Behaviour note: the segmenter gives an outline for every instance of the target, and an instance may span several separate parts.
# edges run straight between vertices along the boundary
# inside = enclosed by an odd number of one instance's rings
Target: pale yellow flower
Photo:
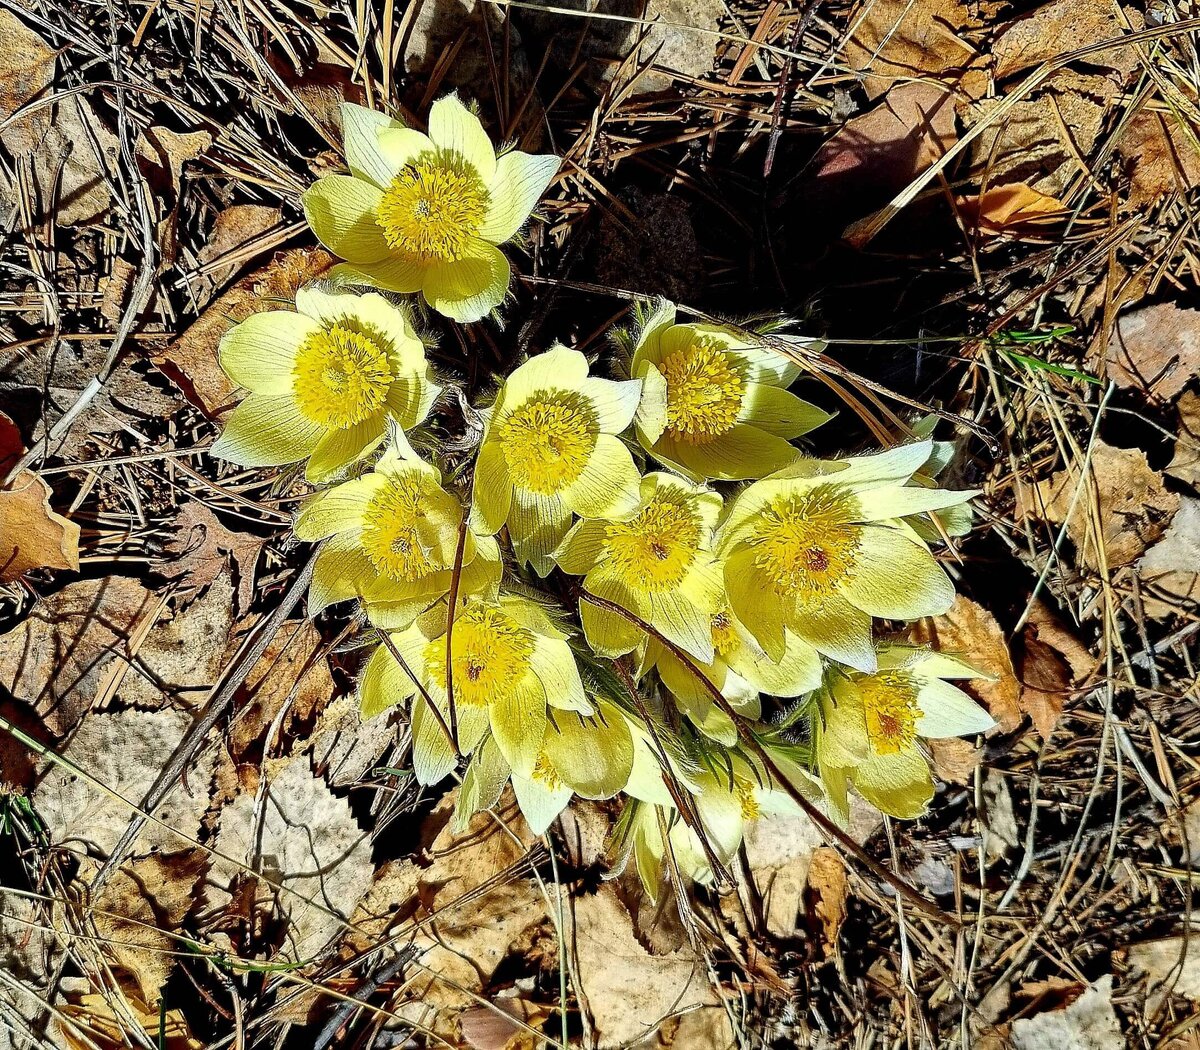
[[[404,314],[378,294],[331,293],[311,285],[296,292],[296,310],[255,313],[227,332],[219,347],[221,368],[251,392],[232,413],[210,453],[243,466],[277,466],[308,458],[306,474],[310,481],[325,481],[380,446],[392,421],[407,431],[424,420],[441,389],[434,383],[423,347]]]
[[[437,100],[430,110],[428,136],[381,113],[348,103],[342,107],[346,160],[352,174],[324,176],[303,194],[304,212],[316,236],[333,253],[346,261],[336,275],[400,293],[420,293],[434,309],[461,323],[477,321],[502,302],[510,282],[510,264],[497,246],[515,237],[559,168],[557,156],[535,156],[512,150],[498,155],[477,117],[452,95]]]
[[[473,752],[489,729],[504,759],[516,775],[532,777],[543,749],[549,707],[563,713],[594,714],[594,708],[586,695],[566,636],[534,601],[504,594],[495,600],[472,596],[461,603],[453,622],[451,672],[459,748],[464,755]],[[380,646],[369,660],[358,688],[363,717],[368,718],[397,703],[412,700],[413,768],[420,784],[436,784],[455,767],[456,755],[441,725],[451,723],[447,687],[447,608],[443,602],[420,617],[407,629],[389,636],[411,673],[406,673],[387,646]],[[430,710],[431,700],[441,717]]]
[[[748,340],[733,329],[709,324],[676,324],[676,306],[663,301],[642,329],[632,360],[632,375],[644,381],[644,395],[636,420],[639,441],[655,457],[694,479],[741,480],[762,477],[786,466],[800,455],[789,439],[803,435],[830,419],[830,415],[786,390],[799,374],[799,367],[782,355]]]
[[[637,506],[639,474],[629,450],[617,435],[627,428],[638,405],[640,382],[618,382],[589,376],[587,360],[581,353],[558,345],[522,364],[506,379],[492,408],[485,412],[486,427],[475,467],[473,514],[477,531],[494,533],[506,524],[516,556],[544,577],[553,566],[550,555],[569,529],[573,513],[585,517],[621,517]]]
[[[388,630],[404,627],[450,590],[464,508],[458,499],[442,487],[440,473],[402,444],[389,448],[372,471],[316,495],[304,505],[294,524],[295,535],[305,541],[325,540],[318,554],[308,599],[310,616],[336,602],[360,598],[372,623]],[[496,593],[503,570],[495,537],[478,535],[466,530],[458,591],[461,596],[482,592]]]
[[[711,551],[713,530],[722,506],[720,495],[661,471],[647,475],[640,484],[640,502],[629,520],[582,520],[572,528],[553,557],[565,573],[584,576],[583,591],[612,602],[639,618],[695,658],[708,664],[715,656],[710,622],[722,603],[721,573]],[[647,633],[624,615],[580,599],[581,620],[587,642],[599,655],[613,657],[634,651],[647,637]]]
[[[789,633],[824,655],[863,671],[873,671],[876,658],[871,639],[871,617],[906,620],[945,612],[954,600],[954,587],[918,535],[901,519],[906,515],[962,504],[976,493],[908,486],[910,477],[928,458],[932,447],[925,441],[835,463],[804,459],[745,489],[734,503],[717,539],[729,605],[768,654],[777,660],[785,650]]]
[[[928,761],[920,746],[920,738],[936,739],[985,733],[996,723],[971,697],[944,679],[964,679],[986,677],[968,665],[948,655],[900,645],[882,645],[878,653],[878,670],[871,674],[833,671],[822,704],[822,719],[817,728],[817,762],[833,813],[844,824],[849,816],[848,789],[850,785],[880,811],[901,818],[915,818],[924,813],[934,791]]]

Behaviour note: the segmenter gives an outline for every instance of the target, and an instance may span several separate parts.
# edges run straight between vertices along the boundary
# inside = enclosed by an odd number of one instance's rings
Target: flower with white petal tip
[[[559,711],[592,714],[567,637],[535,602],[504,594],[495,601],[473,596],[460,603],[452,628],[450,671],[459,751],[469,755],[490,729],[502,756],[516,774],[532,777],[542,751],[549,706]],[[363,717],[368,718],[397,703],[412,700],[413,769],[419,784],[436,784],[453,770],[457,758],[446,732],[450,722],[447,675],[447,607],[444,602],[418,618],[407,630],[389,635],[408,672],[385,644],[371,656],[358,687]]]
[[[476,531],[494,533],[507,524],[516,557],[544,576],[554,567],[549,555],[566,535],[574,513],[586,518],[627,516],[637,506],[639,476],[630,451],[617,436],[629,425],[637,406],[642,384],[636,381],[619,382],[590,376],[586,357],[576,351],[558,345],[518,366],[505,380],[493,406],[485,411],[486,425],[475,468],[473,512]]]
[[[871,618],[912,619],[946,612],[954,599],[953,585],[917,534],[901,519],[907,515],[961,504],[977,493],[907,486],[907,482],[930,455],[930,441],[899,446],[881,453],[834,462],[803,459],[745,489],[733,505],[716,541],[730,607],[771,658],[783,656],[788,631],[829,658],[863,671],[874,671],[876,656],[871,640]]]
[[[293,527],[298,538],[309,541],[325,540],[317,555],[308,601],[310,616],[335,603],[355,598],[363,600],[369,619],[378,627],[395,630],[406,626],[451,589],[464,510],[458,498],[443,489],[438,469],[416,457],[402,440],[388,449],[370,472],[317,494],[303,506]],[[498,545],[493,536],[478,536],[468,529],[464,539],[458,594],[496,593],[503,570]]]
[[[379,294],[331,293],[310,285],[296,292],[294,312],[278,310],[252,314],[223,336],[218,358],[227,375],[251,392],[232,413],[210,454],[243,466],[279,466],[307,458],[306,475],[310,481],[325,481],[380,446],[392,421],[406,431],[424,421],[439,393],[422,345],[404,314]]]
[[[739,738],[731,717],[715,702],[711,689],[719,691],[738,715],[755,720],[761,716],[761,693],[784,698],[798,697],[817,688],[822,680],[822,665],[819,655],[810,645],[789,634],[782,659],[774,661],[766,654],[746,628],[727,606],[722,606],[711,618],[711,631],[714,650],[713,661],[706,663],[692,661],[694,670],[658,639],[649,637],[641,663],[640,674],[655,666],[663,684],[671,694],[678,708],[707,736],[727,746],[733,746]],[[700,675],[711,684],[706,686]]]
[[[817,763],[834,815],[845,824],[849,816],[848,787],[852,787],[881,812],[900,818],[916,818],[924,813],[934,789],[927,759],[920,746],[920,738],[938,739],[986,733],[996,724],[989,714],[965,693],[945,679],[986,678],[981,672],[950,656],[925,649],[898,645],[881,645],[878,654],[878,670],[871,674],[832,671],[822,706],[822,719],[817,728]]]
[[[718,494],[668,473],[648,473],[640,483],[640,502],[629,520],[582,520],[572,528],[553,557],[565,573],[584,576],[583,591],[613,603],[649,625],[696,659],[708,664],[715,658],[711,622],[722,604],[721,571],[712,554],[712,534],[723,503]],[[615,657],[633,651],[647,639],[647,632],[625,615],[580,598],[581,621],[588,644],[600,656]]]
[[[695,480],[742,480],[762,477],[786,466],[800,454],[789,442],[829,420],[832,416],[786,390],[799,374],[800,367],[782,355],[751,341],[732,328],[708,324],[677,324],[675,305],[662,301],[642,330],[632,360],[632,376],[644,380],[645,392],[636,419],[638,439],[650,454]]]
[[[302,195],[307,220],[321,243],[345,262],[334,275],[400,293],[420,293],[434,309],[460,323],[478,321],[502,302],[510,282],[510,264],[498,247],[516,236],[559,168],[559,158],[508,151],[498,155],[477,117],[452,94],[436,101],[430,110],[428,135],[407,127],[382,113],[347,103],[342,106],[345,153],[351,174],[323,176]]]

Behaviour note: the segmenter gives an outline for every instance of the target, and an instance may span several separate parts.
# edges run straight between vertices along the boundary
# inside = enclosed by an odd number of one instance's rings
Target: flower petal
[[[518,407],[533,394],[551,390],[582,390],[588,378],[588,362],[582,353],[557,344],[543,353],[534,355],[515,369],[506,379],[503,390],[504,407],[507,412]]]
[[[374,472],[363,477],[345,483],[319,493],[305,503],[296,517],[293,530],[299,540],[314,541],[336,533],[359,528],[362,523],[362,513],[371,497],[386,485],[386,478]]]
[[[849,601],[872,616],[908,620],[945,613],[954,601],[954,586],[927,549],[891,528],[865,525],[856,557],[854,573],[840,584],[840,592]]]
[[[370,718],[411,697],[416,693],[416,685],[397,663],[385,645],[379,645],[368,661],[358,685],[358,696],[363,719]]]
[[[381,443],[385,435],[383,416],[376,415],[349,428],[329,430],[317,443],[313,450],[305,471],[306,479],[316,483],[326,481],[371,451]]]
[[[917,724],[917,732],[920,736],[933,739],[974,735],[987,732],[996,726],[995,720],[978,704],[962,690],[955,686],[936,678],[921,681],[918,699],[921,714]]]
[[[341,106],[341,110],[344,150],[348,166],[353,173],[382,187],[386,186],[391,180],[394,170],[382,154],[379,143],[380,132],[389,128],[403,128],[402,124],[382,112],[344,101]]]
[[[607,530],[607,523],[595,520],[581,520],[574,525],[552,556],[563,572],[573,575],[586,575],[596,566],[605,549]]]
[[[340,264],[330,271],[329,278],[347,285],[362,285],[379,288],[402,294],[410,294],[422,290],[429,264],[418,259],[398,254],[378,262],[354,264]]]
[[[513,489],[503,451],[498,442],[490,441],[483,444],[479,451],[475,466],[471,522],[474,531],[491,535],[497,533],[504,525],[509,515],[513,494]]]
[[[559,709],[591,714],[593,709],[586,696],[575,659],[569,646],[561,640],[538,635],[530,661],[530,669],[540,682],[548,705]]]
[[[489,706],[490,719],[495,741],[514,773],[527,777],[531,776],[541,749],[547,722],[546,697],[538,680],[532,675],[527,675],[523,681],[493,697]]]
[[[553,724],[548,726],[543,744],[546,754],[561,779],[583,798],[594,799],[610,798],[625,788],[628,783],[634,760],[634,747],[629,727],[624,716],[613,705],[602,703],[597,716],[586,718],[572,712],[556,712]]]
[[[819,605],[798,605],[796,618],[788,624],[798,638],[808,643],[822,654],[857,670],[869,673],[876,669],[876,653],[871,641],[871,617],[841,597],[829,596]]]
[[[643,384],[640,380],[614,381],[590,376],[582,382],[582,391],[594,407],[600,431],[610,434],[619,434],[630,425],[638,408]]]
[[[218,353],[221,367],[237,384],[257,393],[281,396],[291,391],[293,384],[292,374],[297,350],[311,336],[320,331],[320,326],[310,318],[291,311],[268,311],[253,314],[229,330],[221,340]]]
[[[398,173],[404,168],[414,163],[422,154],[435,152],[435,145],[428,136],[414,129],[405,127],[397,127],[381,130],[378,136],[378,150],[387,171],[387,177],[379,183],[385,190]]]
[[[496,804],[509,777],[509,768],[492,738],[486,737],[473,756],[464,774],[456,805],[454,830],[460,834],[467,829],[471,816]]]
[[[616,657],[633,651],[645,635],[639,627],[621,614],[581,599],[580,604],[581,621],[587,643],[599,656]],[[585,589],[624,608],[637,613],[637,596],[619,580],[604,572],[592,572],[585,580]]]
[[[709,443],[693,444],[671,439],[670,433],[665,434],[651,451],[658,457],[680,465],[695,477],[717,480],[744,480],[763,477],[785,467],[801,454],[784,439],[746,423],[736,423],[727,431]]]
[[[639,334],[637,345],[634,352],[632,373],[637,377],[642,361],[656,366],[660,365],[665,355],[661,345],[661,335],[675,325],[677,310],[676,305],[663,297],[655,301],[653,311],[647,318]]]
[[[963,504],[979,495],[980,490],[946,490],[912,486],[900,487],[889,486],[858,493],[856,497],[860,508],[859,520],[864,522],[901,517],[912,514],[939,510]]]
[[[387,258],[389,249],[382,230],[376,222],[376,211],[383,194],[373,183],[351,176],[330,175],[320,178],[303,193],[302,202],[307,220],[315,235],[331,253],[354,264],[377,263]]]
[[[580,476],[561,493],[564,504],[582,517],[617,519],[626,518],[633,515],[639,505],[641,476],[626,445],[617,437],[603,433],[598,436],[596,443]]]
[[[470,323],[480,320],[501,303],[507,293],[511,276],[511,267],[506,257],[494,246],[480,240],[471,245],[466,254],[458,260],[434,263],[426,270],[422,290],[425,299],[435,310],[460,323]]]
[[[795,603],[787,602],[776,593],[756,565],[752,551],[738,551],[724,561],[724,582],[729,603],[733,612],[768,655],[779,660],[785,651],[785,627],[789,625],[790,615]]]
[[[494,148],[478,117],[473,113],[454,95],[450,94],[439,99],[431,106],[429,120],[429,136],[439,149],[452,151],[460,156],[476,169],[484,184],[490,184],[497,170],[497,162]]]
[[[364,580],[372,579],[376,574],[375,569],[355,539],[337,537],[323,545],[318,552],[307,600],[308,615],[314,617],[333,604],[360,597],[364,589]]]
[[[667,380],[653,363],[646,361],[636,366],[635,375],[642,380],[642,396],[637,409],[635,420],[638,438],[646,450],[650,451],[652,447],[662,436],[667,424]]]
[[[766,432],[788,439],[796,438],[809,432],[832,419],[833,415],[798,397],[789,391],[771,385],[755,382],[748,382],[738,420],[753,425]]]
[[[918,751],[914,749],[893,754],[876,756],[851,771],[850,775],[854,786],[865,799],[882,812],[901,819],[915,819],[924,813],[933,795],[934,787],[927,763]]]
[[[512,778],[513,789],[522,813],[529,828],[536,835],[544,834],[561,812],[565,809],[573,794],[572,788],[562,783],[551,788],[539,780],[529,779],[514,774]]]
[[[488,209],[479,231],[480,236],[494,244],[502,244],[514,236],[529,217],[560,167],[561,158],[550,155],[532,155],[516,151],[510,151],[497,158],[495,174],[489,187],[489,200]]]
[[[295,462],[309,455],[324,432],[323,428],[302,416],[292,396],[274,396],[251,394],[230,415],[218,440],[209,450],[209,454],[245,467],[274,466]]]
[[[515,555],[519,561],[530,564],[539,576],[545,577],[553,569],[552,552],[559,546],[569,529],[572,518],[571,512],[560,497],[525,492],[515,488],[508,518],[508,529]]]

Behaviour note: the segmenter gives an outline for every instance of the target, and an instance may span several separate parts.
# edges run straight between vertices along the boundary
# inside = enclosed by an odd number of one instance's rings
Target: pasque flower
[[[569,529],[573,513],[589,518],[626,516],[637,506],[639,474],[629,450],[617,435],[627,428],[637,407],[641,386],[637,381],[618,382],[589,376],[587,359],[578,352],[559,345],[522,363],[504,382],[493,406],[485,412],[485,431],[475,467],[473,514],[477,531],[494,533],[506,524],[515,554],[544,577],[553,566],[550,555]]]
[[[674,304],[662,302],[643,327],[632,359],[632,375],[643,380],[645,391],[636,420],[638,438],[650,454],[694,479],[742,480],[762,477],[786,466],[800,454],[788,440],[803,435],[828,420],[830,415],[784,389],[798,377],[799,367],[782,355],[746,339],[734,329],[708,324],[677,324]]]
[[[439,392],[421,344],[405,315],[379,294],[335,293],[310,285],[296,292],[295,311],[274,310],[253,314],[226,333],[219,347],[219,362],[232,379],[251,391],[230,416],[211,454],[243,466],[274,466],[308,459],[306,474],[310,481],[325,481],[381,445],[391,421],[407,431],[424,420]]]
[[[996,722],[972,698],[946,680],[986,677],[958,659],[928,650],[898,645],[882,645],[878,653],[878,671],[868,674],[833,669],[822,703],[822,716],[817,728],[817,764],[834,814],[845,822],[849,815],[848,790],[850,786],[883,813],[902,818],[914,818],[923,814],[934,791],[928,762],[920,746],[920,738],[938,739],[987,732]]]
[[[961,504],[975,493],[909,486],[907,482],[929,457],[931,444],[923,440],[880,453],[836,462],[802,459],[744,490],[733,505],[717,540],[729,605],[770,657],[780,659],[793,635],[826,656],[863,671],[875,670],[876,658],[871,639],[871,617],[910,619],[946,612],[954,598],[954,587],[919,536],[902,520],[903,516]]]
[[[434,309],[461,323],[477,321],[502,302],[510,283],[510,264],[497,246],[515,237],[560,166],[558,157],[531,155],[513,150],[498,155],[477,117],[451,94],[436,101],[430,110],[428,135],[406,126],[382,113],[351,104],[342,107],[346,160],[352,174],[323,176],[303,194],[306,219],[324,246],[347,263],[336,271],[339,276],[400,293],[420,293]]]
[[[451,589],[464,509],[458,498],[443,488],[438,470],[422,460],[401,440],[388,449],[371,472],[318,493],[302,507],[293,529],[300,540],[325,540],[317,556],[308,602],[311,616],[332,604],[354,598],[362,599],[371,622],[385,629],[403,628]],[[458,593],[464,596],[481,592],[496,594],[503,570],[498,546],[493,536],[478,536],[468,529],[464,538]]]

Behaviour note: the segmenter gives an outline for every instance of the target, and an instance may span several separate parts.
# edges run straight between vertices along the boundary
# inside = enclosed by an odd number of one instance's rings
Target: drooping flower
[[[450,712],[447,675],[447,607],[444,602],[417,619],[408,629],[389,636],[409,671],[400,665],[388,645],[380,646],[370,659],[358,686],[363,718],[368,718],[397,703],[412,700],[413,766],[418,782],[428,785],[439,782],[455,767],[456,755],[446,730],[454,726],[460,753],[471,754],[489,728],[504,759],[515,774],[531,778],[541,755],[548,717],[547,706],[562,712],[593,713],[565,635],[532,600],[502,594],[497,600],[471,596],[460,604],[452,626],[449,688],[453,693],[454,715]]]
[[[405,627],[451,589],[464,508],[458,499],[442,487],[440,473],[401,444],[388,449],[371,472],[320,493],[305,504],[293,525],[298,538],[309,541],[326,540],[318,553],[308,599],[310,616],[333,604],[354,598],[362,599],[371,622],[386,630]],[[503,572],[499,549],[493,536],[476,536],[468,527],[464,541],[458,592],[462,596],[484,592],[495,595]]]
[[[733,505],[717,540],[730,607],[769,655],[778,660],[786,649],[788,631],[826,656],[863,671],[874,670],[876,657],[871,641],[871,617],[910,619],[946,612],[954,598],[954,587],[919,536],[901,520],[906,515],[962,504],[976,493],[907,486],[912,473],[928,459],[931,444],[925,440],[876,454],[834,462],[803,459],[744,490]]]
[[[714,659],[712,621],[722,604],[721,573],[711,550],[713,530],[723,502],[718,494],[664,472],[647,474],[640,483],[640,500],[633,517],[622,521],[585,519],[575,524],[553,556],[566,573],[583,576],[584,591],[632,613],[695,658],[707,664]],[[581,598],[580,613],[585,636],[592,649],[601,656],[614,657],[634,651],[649,635],[629,618]]]
[[[559,168],[559,158],[508,151],[498,155],[477,117],[452,95],[437,100],[430,110],[428,136],[382,114],[350,103],[342,106],[346,160],[352,174],[323,176],[303,194],[306,218],[320,242],[345,262],[336,275],[403,294],[419,292],[434,309],[461,323],[477,321],[502,302],[510,283],[510,264],[497,246],[515,237]]]
[[[332,293],[310,285],[297,291],[294,310],[255,313],[231,329],[220,343],[219,358],[223,369],[250,393],[233,412],[210,453],[243,466],[278,466],[308,458],[306,476],[312,481],[326,480],[381,445],[391,420],[407,431],[425,419],[439,392],[422,345],[403,313],[378,294]]]
[[[640,671],[656,667],[663,684],[673,697],[679,709],[706,735],[729,747],[737,742],[738,734],[732,719],[716,703],[711,691],[696,673],[702,674],[740,716],[755,720],[761,713],[760,693],[785,698],[798,697],[818,687],[823,676],[820,656],[811,646],[790,634],[782,659],[773,662],[729,607],[723,605],[710,619],[714,656],[709,663],[694,662],[694,672],[669,648],[653,637],[648,640]]]
[[[909,646],[885,645],[878,650],[878,670],[872,674],[832,671],[822,703],[822,721],[817,727],[817,763],[834,814],[845,823],[849,813],[848,790],[850,786],[882,812],[901,818],[914,818],[924,813],[934,788],[926,756],[920,747],[920,738],[936,739],[985,733],[995,725],[993,718],[963,691],[945,680],[983,677],[981,673],[951,656]]]
[[[586,358],[580,353],[559,345],[523,363],[506,379],[492,408],[486,412],[486,427],[476,463],[473,511],[478,532],[494,533],[506,524],[516,555],[544,577],[552,567],[550,555],[569,529],[573,513],[588,518],[625,516],[637,505],[639,475],[629,450],[617,436],[629,425],[637,406],[641,385],[636,381],[617,382],[589,376]]]
[[[632,359],[632,374],[644,382],[645,392],[636,420],[638,439],[650,454],[693,479],[743,480],[762,477],[786,466],[800,455],[789,440],[805,434],[832,417],[785,389],[798,377],[800,368],[781,354],[751,342],[732,329],[709,324],[677,324],[674,304],[663,302],[643,328]]]

